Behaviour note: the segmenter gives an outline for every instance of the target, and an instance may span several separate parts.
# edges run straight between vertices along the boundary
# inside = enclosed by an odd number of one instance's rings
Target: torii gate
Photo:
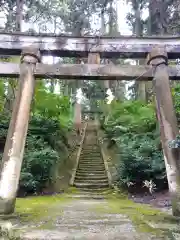
[[[180,80],[180,70],[176,67],[168,67],[168,59],[174,59],[180,57],[180,37],[148,37],[142,38],[121,36],[117,38],[105,37],[83,37],[44,35],[27,35],[20,33],[9,34],[7,33],[0,33],[0,55],[21,55],[20,68],[17,64],[7,63],[0,63],[0,76],[6,76],[11,77],[20,76],[19,83],[7,137],[1,166],[0,187],[0,213],[8,214],[14,211],[16,196],[19,180],[28,126],[30,107],[33,96],[35,82],[34,77],[42,77],[46,75],[50,75],[57,78],[80,79],[119,80],[131,80],[135,78],[140,81],[153,80],[156,96],[157,108],[161,132],[161,138],[163,149],[169,187],[172,198],[173,214],[180,216],[180,206],[176,203],[180,202],[179,190],[180,186],[180,170],[179,165],[180,157],[180,153],[179,149],[170,149],[168,146],[169,141],[174,140],[178,134],[177,120],[175,114],[170,89],[169,78],[176,80]],[[94,56],[95,60],[91,61],[87,64],[63,64],[46,65],[40,63],[40,53],[45,55],[48,53],[54,56],[65,57],[87,57],[89,54],[89,60]],[[126,66],[100,65],[100,57],[105,58],[145,58],[148,53],[148,66]]]

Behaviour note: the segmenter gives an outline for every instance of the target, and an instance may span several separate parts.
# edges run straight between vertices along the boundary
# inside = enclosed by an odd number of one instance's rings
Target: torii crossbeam
[[[153,77],[153,73],[154,67],[146,65],[142,66],[142,65],[137,66],[133,65],[113,65],[109,64],[105,65],[97,64],[51,64],[53,65],[38,63],[35,68],[34,75],[37,79],[44,78],[68,79],[69,81],[74,79],[95,80],[93,79],[100,80],[124,80],[147,81],[152,81]],[[13,78],[19,77],[20,73],[20,66],[15,63],[0,63],[0,77],[4,77]],[[180,80],[180,66],[169,66],[168,69],[170,80]]]
[[[30,35],[22,33],[0,33],[0,55],[20,55],[23,48],[31,46],[34,47],[39,48],[42,55],[50,55],[62,57],[87,57],[89,52],[98,52],[102,58],[145,58],[149,52],[151,52],[153,46],[157,45],[160,47],[164,46],[166,51],[168,54],[168,58],[171,59],[179,58],[180,54],[180,36],[150,37],[121,36],[113,38],[111,37],[88,36],[82,37],[77,37],[65,35],[51,35],[53,34]]]

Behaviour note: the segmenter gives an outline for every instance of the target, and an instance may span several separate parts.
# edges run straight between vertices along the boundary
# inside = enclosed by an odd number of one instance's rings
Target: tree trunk
[[[139,4],[136,0],[133,5],[134,10],[135,14],[135,21],[134,30],[134,34],[139,37],[142,36],[143,32],[142,34],[142,24],[141,19],[140,6],[140,2]],[[145,86],[145,82],[141,81],[136,83],[137,85],[137,99],[144,101],[146,101],[146,95]],[[144,64],[144,60],[137,60],[136,63],[137,65],[142,64]]]
[[[22,31],[22,27],[23,13],[24,0],[16,0],[16,31],[20,32]]]

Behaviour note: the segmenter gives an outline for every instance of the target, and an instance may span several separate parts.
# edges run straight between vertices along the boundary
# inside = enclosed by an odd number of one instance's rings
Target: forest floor
[[[173,217],[170,214],[151,207],[145,204],[134,203],[125,196],[117,194],[114,194],[104,199],[92,199],[74,198],[75,194],[59,194],[61,195],[34,197],[30,197],[22,199],[17,199],[16,208],[16,213],[5,218],[1,218],[2,224],[6,224],[10,222],[13,226],[13,230],[11,234],[20,234],[22,239],[26,240],[30,239],[59,240],[141,240],[180,239],[180,230],[179,228],[180,220]],[[16,238],[8,238],[12,240]]]

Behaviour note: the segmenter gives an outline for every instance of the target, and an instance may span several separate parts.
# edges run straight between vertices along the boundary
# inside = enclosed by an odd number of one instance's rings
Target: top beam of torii
[[[43,55],[49,55],[63,57],[87,57],[88,52],[100,52],[101,57],[108,58],[146,58],[147,53],[151,51],[152,47],[155,45],[165,46],[169,59],[174,59],[180,57],[180,36],[151,37],[144,37],[142,38],[133,36],[107,37],[97,37],[99,36],[91,37],[93,36],[78,37],[63,35],[42,34],[40,35],[30,35],[23,33],[8,33],[0,32],[0,55],[19,55],[24,47],[33,46],[38,47]]]

